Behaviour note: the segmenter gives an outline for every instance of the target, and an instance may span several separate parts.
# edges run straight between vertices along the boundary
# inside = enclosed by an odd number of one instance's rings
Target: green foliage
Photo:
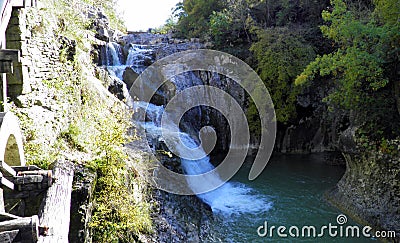
[[[137,235],[141,233],[148,233],[152,231],[152,221],[150,215],[150,205],[147,201],[141,190],[136,189],[141,179],[133,176],[137,174],[127,165],[128,157],[124,149],[124,144],[133,139],[127,132],[131,126],[130,121],[131,113],[126,110],[122,104],[115,104],[111,109],[108,105],[100,103],[96,101],[97,97],[92,93],[83,91],[83,104],[81,109],[69,129],[69,137],[85,150],[94,155],[93,161],[89,162],[88,166],[97,171],[98,178],[95,190],[95,206],[92,219],[90,225],[93,230],[93,237],[95,242],[133,242],[137,240]]]
[[[174,17],[175,16],[170,16],[166,21],[164,25],[158,28],[152,29],[152,33],[159,34],[167,34],[174,31],[176,28],[177,22]]]
[[[177,26],[177,35],[181,37],[186,37],[190,38],[195,37],[206,37],[209,31],[209,21],[211,16],[214,11],[219,11],[223,9],[224,5],[224,1],[220,0],[184,0],[182,5],[176,6],[183,11],[179,15]]]
[[[126,27],[123,18],[119,17],[122,15],[119,11],[116,6],[118,6],[118,0],[81,0],[84,2],[90,5],[104,10],[107,17],[108,17],[110,24],[110,26],[114,29],[120,30],[122,32],[126,32]]]
[[[126,28],[115,7],[117,2],[116,0],[102,0],[98,1],[90,0],[43,0],[46,6],[43,10],[46,14],[43,16],[55,16],[58,22],[57,21],[58,28],[55,30],[58,35],[63,36],[76,41],[78,46],[83,50],[89,51],[90,45],[86,44],[91,40],[87,36],[94,35],[94,31],[92,28],[92,20],[85,15],[87,9],[84,4],[85,3],[96,8],[103,9],[110,23],[110,27],[125,32]],[[45,24],[47,20],[45,18],[41,25],[37,27],[43,31],[46,29],[49,24]]]
[[[44,169],[48,169],[50,166],[56,159],[59,155],[60,152],[59,147],[61,146],[58,142],[51,144],[46,144],[38,142],[38,136],[32,119],[25,113],[23,111],[17,110],[13,107],[11,107],[13,113],[18,117],[19,121],[20,128],[21,128],[24,140],[24,144],[23,148],[25,157],[27,164],[36,165]]]
[[[321,27],[323,34],[334,41],[338,48],[336,52],[317,57],[313,63],[312,61],[296,80],[297,85],[306,84],[313,80],[317,80],[321,77],[327,77],[336,82],[338,89],[325,99],[346,109],[355,110],[359,116],[366,119],[362,123],[365,129],[370,133],[369,135],[379,140],[383,133],[387,136],[393,136],[392,132],[386,130],[394,127],[388,122],[380,122],[388,116],[387,112],[394,111],[395,103],[391,94],[385,88],[391,82],[396,82],[396,65],[398,58],[400,44],[399,26],[395,21],[391,11],[387,11],[386,1],[378,1],[378,7],[375,11],[375,15],[382,16],[380,21],[373,17],[373,12],[365,12],[364,16],[360,17],[347,7],[343,0],[332,0],[333,11],[323,11],[323,17],[327,24]],[[397,19],[399,19],[399,12],[397,12]]]
[[[20,120],[25,139],[24,147],[28,163],[38,165],[45,169],[58,158],[65,157],[72,158],[89,167],[96,170],[98,177],[94,194],[95,200],[93,215],[91,225],[95,242],[132,242],[137,240],[139,234],[152,232],[152,221],[150,215],[150,206],[142,180],[132,168],[128,167],[131,162],[123,145],[132,139],[127,133],[130,126],[132,114],[127,112],[124,105],[111,99],[107,101],[90,83],[94,72],[90,62],[89,54],[91,46],[89,35],[94,35],[90,29],[91,23],[82,12],[85,7],[83,1],[94,6],[108,6],[111,12],[113,0],[100,1],[78,0],[67,1],[43,0],[45,8],[39,10],[31,9],[32,14],[43,14],[43,18],[50,20],[36,29],[44,32],[36,32],[38,38],[49,37],[49,43],[57,44],[58,36],[63,36],[76,41],[77,45],[74,51],[75,55],[68,56],[68,50],[62,48],[59,65],[63,67],[62,72],[56,73],[56,78],[43,80],[38,89],[46,91],[37,102],[34,96],[36,90],[27,96],[34,99],[22,108],[13,107]],[[48,131],[44,131],[43,125],[40,120],[42,114],[46,119],[54,116],[54,120],[49,121]],[[36,106],[40,112],[33,114],[32,106]],[[54,20],[58,21],[56,25]]]
[[[180,18],[176,27],[179,33],[186,37],[200,36],[212,42],[213,48],[233,54],[245,60],[257,70],[270,92],[276,108],[277,120],[286,124],[296,118],[296,97],[301,89],[293,84],[294,80],[307,65],[311,61],[315,58],[317,50],[325,48],[321,43],[322,34],[315,30],[318,23],[322,22],[320,12],[328,5],[328,1],[288,1],[230,0],[223,3],[214,3],[214,7],[209,6],[212,1],[204,1],[192,0],[183,2],[179,7]],[[258,112],[250,100],[250,105],[247,114],[253,133],[259,130]]]
[[[60,36],[65,36],[70,39],[76,40],[78,45],[82,48],[84,48],[84,43],[87,42],[87,36],[91,31],[89,30],[91,22],[82,14],[82,2],[78,0],[66,1],[68,0],[44,0],[44,4],[46,5],[46,8],[42,9],[44,12],[43,17],[48,16],[49,19],[55,17],[57,20],[57,29],[51,30],[56,32]],[[51,26],[50,24],[46,24],[46,26]]]
[[[400,5],[398,1],[399,0],[374,0],[375,6],[376,6],[375,11],[376,17],[381,20],[381,22],[385,23],[393,27],[397,27],[398,28],[400,16]]]
[[[97,117],[96,129],[99,133],[96,137],[95,143],[96,147],[95,150],[98,156],[95,162],[98,174],[98,179],[95,192],[96,204],[91,224],[94,231],[94,241],[99,242],[112,242],[116,241],[125,242],[132,242],[136,240],[139,233],[148,233],[152,231],[152,222],[150,216],[150,205],[135,194],[135,186],[138,182],[131,176],[135,174],[133,170],[129,169],[126,164],[127,156],[123,149],[123,144],[127,142],[126,132],[129,125],[129,119],[120,115],[121,111],[117,113],[113,113],[113,117],[101,118]]]
[[[231,31],[231,28],[233,21],[232,17],[231,17],[226,9],[222,10],[224,11],[218,12],[213,12],[210,18],[210,27],[211,35],[215,37],[214,38],[216,42],[222,42],[224,37],[227,33]]]
[[[254,54],[257,61],[257,70],[261,78],[264,82],[270,93],[275,106],[277,121],[285,123],[296,117],[296,97],[299,92],[299,88],[294,86],[294,79],[315,56],[315,53],[311,45],[305,42],[301,35],[287,28],[273,28],[266,30],[258,30],[257,34],[259,38],[258,42],[254,43],[250,49]]]
[[[253,23],[248,14],[248,5],[246,0],[237,0],[233,1],[229,1],[223,10],[213,12],[210,18],[208,33],[215,49],[227,52],[240,58],[247,59],[250,55],[248,49],[250,45],[251,37],[249,30]]]
[[[75,149],[81,152],[85,152],[84,146],[81,143],[79,139],[79,135],[81,132],[79,128],[76,124],[70,124],[67,131],[61,132],[60,137],[60,138],[65,140],[69,146],[73,149]]]
[[[320,15],[321,11],[327,7],[329,2],[328,0],[317,1],[301,0],[296,1],[286,0],[275,1],[269,0],[259,1],[261,0],[247,0],[249,11],[257,26],[263,28],[273,27],[278,26],[286,26],[290,24],[303,24],[307,23],[313,25],[319,24],[321,20]]]

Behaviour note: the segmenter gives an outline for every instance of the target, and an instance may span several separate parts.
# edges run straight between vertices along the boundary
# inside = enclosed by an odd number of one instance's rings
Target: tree
[[[337,90],[331,93],[326,100],[343,108],[355,111],[359,117],[360,122],[368,134],[375,139],[379,139],[383,136],[393,136],[393,129],[398,130],[393,122],[386,119],[393,114],[395,103],[391,89],[391,84],[398,81],[396,77],[398,71],[400,39],[398,22],[399,16],[399,10],[396,16],[390,7],[396,1],[390,0],[378,0],[375,11],[364,12],[363,16],[352,12],[343,0],[332,0],[333,11],[323,11],[323,18],[327,24],[321,27],[323,34],[334,42],[339,47],[335,52],[318,57],[312,62],[307,67],[296,79],[296,84],[301,85],[325,77],[337,83]]]
[[[210,17],[213,12],[221,11],[224,7],[224,1],[220,0],[184,0],[182,5],[176,6],[181,9],[177,26],[178,35],[191,38],[192,37],[204,37],[207,33],[208,35]]]

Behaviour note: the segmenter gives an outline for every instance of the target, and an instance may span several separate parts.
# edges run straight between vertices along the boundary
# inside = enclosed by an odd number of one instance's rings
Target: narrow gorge
[[[68,239],[62,238],[59,242],[244,242],[286,241],[363,242],[400,242],[400,127],[398,38],[398,13],[392,13],[383,0],[372,3],[335,0],[318,3],[307,1],[228,1],[212,0],[210,6],[199,0],[185,0],[175,6],[175,18],[162,27],[145,31],[126,31],[112,0],[41,0],[29,7],[13,7],[4,35],[2,49],[11,49],[20,56],[4,78],[1,108],[17,117],[21,128],[24,152],[27,163],[50,170],[64,162],[74,174],[69,222]],[[180,72],[193,64],[180,54],[211,50],[240,58],[235,62],[228,58],[214,58],[220,71],[227,64],[247,63],[243,70],[251,70],[260,80],[260,86],[251,87],[257,98],[232,76],[203,69]],[[265,158],[265,168],[254,181],[249,179],[259,154],[265,147],[262,139],[265,131],[274,145],[271,158]],[[31,204],[27,201],[5,205],[22,214],[39,209],[40,199]],[[184,180],[162,181],[164,173],[171,173]],[[215,169],[224,164],[233,175],[229,177]],[[263,118],[273,122],[274,128],[266,127]],[[257,106],[257,99],[266,101],[266,106]],[[175,63],[162,62],[176,56]],[[207,63],[200,54],[197,63]],[[386,236],[378,237],[377,232],[385,232]],[[245,161],[236,170],[237,161]],[[248,127],[241,131],[243,120]],[[338,233],[332,236],[331,225]],[[268,96],[261,91],[268,88]],[[370,234],[363,234],[367,226]]]

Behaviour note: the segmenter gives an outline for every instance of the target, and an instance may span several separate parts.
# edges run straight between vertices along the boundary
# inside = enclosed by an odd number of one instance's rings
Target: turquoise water
[[[284,226],[288,229],[283,233],[289,234],[289,227],[295,226],[301,231],[303,226],[316,226],[318,236],[322,226],[327,225],[340,226],[337,222],[338,215],[342,214],[339,210],[329,205],[323,198],[323,194],[334,186],[344,174],[344,167],[326,165],[324,153],[314,155],[274,155],[264,172],[255,181],[249,181],[247,177],[251,166],[251,162],[246,163],[239,172],[231,181],[234,186],[248,188],[256,199],[246,205],[248,212],[244,210],[237,212],[233,209],[230,213],[224,212],[214,212],[215,220],[212,227],[213,241],[228,242],[350,242],[364,242],[375,241],[362,236],[362,226],[360,226],[360,238],[330,237],[328,229],[324,231],[324,237],[304,237],[294,238],[290,237],[284,238],[278,236],[276,230],[271,238],[269,230],[266,237],[260,237],[257,232],[258,228],[268,222],[268,226]],[[343,227],[358,225],[348,217],[348,222]],[[260,229],[261,234],[265,232],[264,228]],[[255,207],[257,212],[253,211]]]

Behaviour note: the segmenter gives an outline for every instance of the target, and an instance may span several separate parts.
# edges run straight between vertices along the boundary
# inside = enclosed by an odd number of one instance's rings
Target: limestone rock
[[[126,84],[120,80],[118,79],[111,79],[113,80],[111,84],[110,84],[108,89],[109,91],[110,92],[116,96],[119,100],[123,100],[127,98],[125,94],[126,94],[125,89],[126,91]]]

